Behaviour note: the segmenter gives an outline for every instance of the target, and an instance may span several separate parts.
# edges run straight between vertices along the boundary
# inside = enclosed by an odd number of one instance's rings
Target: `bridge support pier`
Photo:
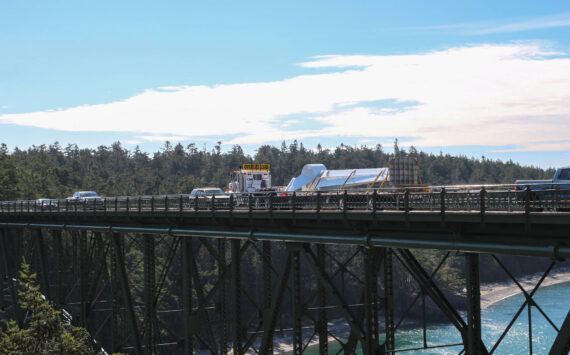
[[[328,354],[328,329],[327,312],[326,307],[327,303],[326,291],[323,285],[320,282],[318,285],[318,296],[317,294],[318,301],[318,305],[320,308],[318,314],[318,322],[316,328],[318,332],[319,340],[319,354],[324,355]],[[317,244],[317,257],[319,265],[321,269],[326,271],[325,250],[325,244]]]
[[[226,280],[224,276],[227,270],[226,255],[226,239],[221,237],[218,241],[218,282],[220,283],[218,301],[219,305],[220,321],[221,322],[220,327],[220,354],[225,355],[227,354],[228,335],[227,304],[226,291]]]
[[[154,300],[156,290],[155,281],[155,251],[154,236],[150,234],[143,234],[144,252],[144,321],[145,337],[144,341],[146,354],[156,354],[156,346],[157,331],[155,326],[156,324],[156,312]]]
[[[193,336],[194,330],[192,306],[192,264],[190,259],[190,255],[192,248],[192,237],[180,237],[182,241],[182,273],[183,295],[183,337],[184,355],[192,355],[194,351],[193,342]]]
[[[393,272],[393,252],[391,248],[383,248],[384,258],[384,302],[385,324],[385,328],[386,338],[384,348],[387,351],[391,351],[395,350],[395,339],[394,304]]]
[[[263,319],[262,324],[267,319],[271,308],[272,292],[272,258],[271,243],[268,241],[262,241],[262,254],[263,276],[263,313],[262,315]],[[269,355],[273,354],[273,345],[271,341],[267,350],[266,350]]]
[[[465,349],[467,355],[477,355],[486,352],[486,349],[480,349],[484,345],[481,340],[481,317],[480,294],[479,261],[479,254],[471,253],[465,253],[466,263],[466,285],[467,292],[466,296],[467,304],[467,343]]]
[[[231,239],[231,259],[232,263],[231,268],[231,297],[232,319],[233,342],[234,354],[237,355],[242,355],[242,350],[241,305],[241,266],[240,243],[240,239]]]

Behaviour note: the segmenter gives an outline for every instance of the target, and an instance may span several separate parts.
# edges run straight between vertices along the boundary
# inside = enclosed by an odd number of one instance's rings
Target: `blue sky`
[[[414,145],[421,150],[516,161],[546,167],[570,164],[570,1],[389,2],[304,1],[272,2],[105,1],[91,2],[61,1],[0,1],[0,140],[11,148],[60,142],[95,148],[119,140],[129,149],[138,145],[148,152],[159,150],[165,139],[211,149],[219,139],[226,150],[236,143],[253,153],[260,144],[279,144],[297,139],[310,148],[321,146],[384,144],[389,150],[396,136],[403,146]]]

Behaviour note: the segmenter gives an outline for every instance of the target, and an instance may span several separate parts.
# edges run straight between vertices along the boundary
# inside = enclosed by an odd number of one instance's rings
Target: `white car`
[[[68,203],[84,203],[90,206],[94,203],[98,206],[102,206],[104,202],[104,198],[100,196],[94,191],[77,191],[79,192],[74,192],[72,196],[67,198]]]
[[[190,202],[191,207],[194,207],[198,202],[198,208],[209,208],[211,205],[211,201],[215,200],[214,207],[218,208],[222,207],[228,207],[230,195],[226,193],[221,189],[216,187],[204,187],[202,188],[196,188],[192,190],[189,196]]]
[[[207,187],[203,188],[196,188],[192,190],[189,197],[190,199],[199,198],[212,198],[212,196],[215,196],[216,200],[218,198],[229,198],[229,195],[225,193],[222,189],[214,187]]]

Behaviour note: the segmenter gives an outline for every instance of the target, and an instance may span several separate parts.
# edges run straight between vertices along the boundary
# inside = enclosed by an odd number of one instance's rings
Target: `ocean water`
[[[521,293],[496,303],[482,311],[482,338],[488,350],[490,351],[524,302],[524,297]],[[540,288],[533,297],[535,301],[557,327],[561,326],[567,314],[570,304],[570,282],[556,285]],[[528,310],[526,306],[507,334],[496,349],[494,354],[529,354],[529,345]],[[557,332],[543,316],[536,307],[532,307],[531,315],[532,321],[532,346],[533,354],[548,354],[548,351],[556,336]],[[427,340],[428,346],[442,344],[461,343],[461,338],[458,331],[452,325],[441,324],[427,327]],[[419,347],[423,346],[422,328],[399,331],[396,334],[396,349],[403,349]],[[396,354],[457,354],[463,349],[462,345],[454,347],[399,352]],[[340,349],[339,344],[329,344],[329,354],[336,354]],[[318,354],[318,345],[307,349],[304,353],[309,355]]]

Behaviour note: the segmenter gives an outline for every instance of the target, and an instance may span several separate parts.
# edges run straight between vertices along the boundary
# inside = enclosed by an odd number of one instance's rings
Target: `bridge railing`
[[[417,210],[430,211],[476,211],[483,212],[492,211],[525,212],[570,210],[570,188],[566,186],[549,185],[542,189],[534,189],[530,186],[515,189],[515,185],[490,185],[482,186],[466,185],[464,186],[439,186],[415,188],[346,190],[298,192],[262,192],[251,194],[233,194],[192,198],[187,195],[157,195],[108,197],[79,201],[67,199],[48,199],[9,201],[0,201],[0,213],[24,214],[85,213],[125,213],[130,214],[152,212],[220,210],[328,210],[409,211]]]

